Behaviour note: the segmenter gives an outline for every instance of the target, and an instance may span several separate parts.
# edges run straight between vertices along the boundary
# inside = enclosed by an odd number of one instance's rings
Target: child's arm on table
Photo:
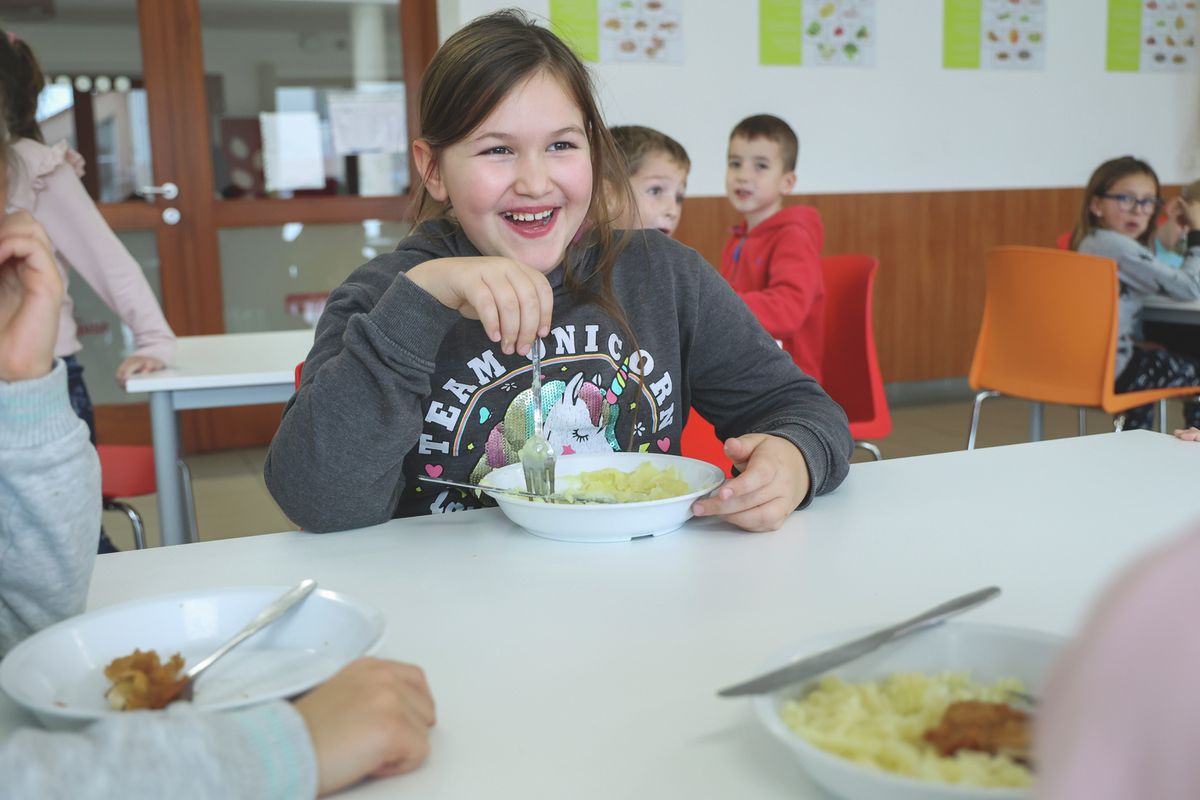
[[[104,302],[133,331],[136,351],[121,362],[116,371],[117,383],[122,386],[131,375],[163,369],[173,356],[175,337],[141,268],[101,215],[76,174],[67,164],[63,164],[42,178],[43,186],[38,192],[37,214],[55,247]]]
[[[77,799],[120,797],[219,797],[231,800],[289,800],[333,793],[364,778],[395,775],[415,769],[428,755],[428,729],[436,722],[433,701],[422,672],[414,666],[365,657],[350,664],[327,682],[292,703],[278,700],[233,712],[205,712],[183,702],[160,712],[132,712],[109,719],[78,733],[20,730],[0,745],[0,774],[5,775],[4,795],[16,797],[70,796]]]
[[[548,330],[552,295],[545,277],[504,258],[461,258],[428,260],[397,276],[393,265],[381,270],[379,264],[400,255],[391,253],[359,270],[333,293],[318,326],[315,345],[304,365],[302,386],[289,403],[268,455],[264,473],[271,493],[286,514],[308,531],[342,530],[381,523],[390,519],[405,485],[402,461],[417,443],[423,421],[422,400],[430,395],[436,355],[446,334],[463,316],[482,319],[486,334],[510,352],[519,345],[527,351],[534,332]]]
[[[779,527],[790,512],[809,503],[814,496],[834,490],[845,477],[853,444],[844,412],[811,377],[803,374],[777,345],[719,275],[696,256],[699,295],[680,299],[681,341],[687,361],[692,404],[713,425],[742,474],[726,483],[718,496],[697,502],[695,511],[700,516],[720,516],[747,530],[771,530]]]

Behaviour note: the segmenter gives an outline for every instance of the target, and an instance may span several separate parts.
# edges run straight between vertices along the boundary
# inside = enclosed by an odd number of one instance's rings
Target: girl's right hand
[[[434,259],[414,267],[407,272],[407,277],[447,307],[456,310],[467,319],[479,319],[488,338],[499,343],[504,354],[528,354],[535,337],[548,336],[553,306],[553,291],[545,275],[507,257],[477,257]]]

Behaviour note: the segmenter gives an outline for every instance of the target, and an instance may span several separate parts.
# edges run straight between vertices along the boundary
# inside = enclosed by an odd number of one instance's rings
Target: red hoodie
[[[820,260],[823,238],[823,227],[818,210],[809,206],[798,205],[784,208],[747,232],[745,223],[735,226],[723,250],[720,271],[770,334],[782,343],[784,348],[804,372],[820,381],[823,340],[825,291]]]

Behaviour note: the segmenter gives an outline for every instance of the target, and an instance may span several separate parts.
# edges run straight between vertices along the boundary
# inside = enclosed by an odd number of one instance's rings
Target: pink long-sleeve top
[[[1054,670],[1036,715],[1035,756],[1038,772],[1035,800],[1186,800],[1200,797],[1200,689],[1200,634],[1195,617],[1200,605],[1200,529],[1160,547],[1128,568],[1102,596],[1079,638],[1068,648]]]
[[[28,211],[44,227],[54,246],[56,258],[65,285],[69,285],[69,267],[79,274],[105,303],[132,330],[135,346],[134,355],[156,358],[169,364],[174,351],[175,337],[141,268],[104,220],[80,180],[84,160],[64,143],[48,146],[29,139],[19,139],[13,147],[17,157],[9,175],[8,208]],[[74,304],[69,293],[64,293],[55,356],[73,355],[81,349],[74,314]]]

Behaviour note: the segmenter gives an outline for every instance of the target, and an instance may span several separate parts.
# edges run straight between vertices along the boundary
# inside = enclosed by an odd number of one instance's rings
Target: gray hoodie
[[[378,257],[354,272],[330,297],[304,368],[302,385],[288,404],[264,466],[267,485],[284,512],[307,531],[332,531],[377,524],[394,517],[453,511],[482,505],[475,495],[417,482],[417,475],[476,481],[492,469],[518,461],[517,453],[532,429],[529,356],[504,355],[475,322],[446,307],[405,277],[406,270],[431,259],[480,255],[457,225],[440,219],[424,224],[392,253]],[[718,273],[695,252],[656,231],[635,232],[613,269],[613,289],[636,338],[636,351],[614,319],[594,304],[578,302],[563,284],[562,267],[549,274],[555,300],[551,334],[545,339],[543,404],[548,439],[559,455],[624,450],[679,453],[680,436],[691,406],[712,422],[721,438],[755,432],[776,434],[796,444],[807,460],[812,488],[802,504],[837,487],[847,474],[852,442],[843,410],[779,348]],[[595,266],[594,247],[576,255],[575,275],[589,275]]]
[[[1156,260],[1153,253],[1134,239],[1111,230],[1097,229],[1083,239],[1077,247],[1079,252],[1110,258],[1117,262],[1120,285],[1119,329],[1115,373],[1119,377],[1132,355],[1134,335],[1140,321],[1143,300],[1147,297],[1160,295],[1182,300],[1200,299],[1200,231],[1193,231],[1188,234],[1186,254],[1181,269],[1175,269]]]

